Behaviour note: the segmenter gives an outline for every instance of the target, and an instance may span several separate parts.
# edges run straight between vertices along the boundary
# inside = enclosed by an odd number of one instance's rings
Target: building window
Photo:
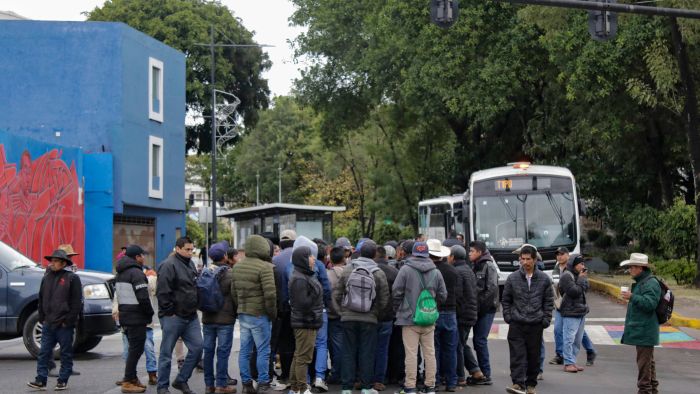
[[[149,136],[149,163],[148,167],[149,171],[149,197],[161,199],[163,198],[163,139],[155,136]]]
[[[163,123],[163,109],[164,105],[163,98],[163,62],[153,58],[149,58],[149,119]]]

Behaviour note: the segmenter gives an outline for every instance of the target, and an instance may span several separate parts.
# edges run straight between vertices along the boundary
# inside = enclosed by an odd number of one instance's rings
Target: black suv
[[[0,241],[0,339],[9,339],[22,336],[26,348],[32,356],[38,357],[41,341],[42,325],[38,320],[38,295],[41,281],[45,272],[43,268],[6,244]],[[77,353],[89,351],[99,344],[103,336],[116,333],[118,329],[111,316],[114,280],[113,275],[99,272],[82,270],[77,272],[83,285],[84,307],[77,326],[73,351]]]

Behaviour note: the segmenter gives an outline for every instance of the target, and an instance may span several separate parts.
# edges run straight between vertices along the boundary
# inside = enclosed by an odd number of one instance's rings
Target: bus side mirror
[[[578,200],[579,215],[582,216],[587,216],[588,212],[587,211],[587,206],[584,200],[580,198]]]

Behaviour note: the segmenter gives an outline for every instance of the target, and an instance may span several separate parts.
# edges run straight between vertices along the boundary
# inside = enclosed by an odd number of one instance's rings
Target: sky
[[[239,18],[247,29],[255,33],[254,39],[257,43],[275,46],[262,49],[269,54],[272,65],[271,69],[263,76],[268,79],[271,92],[273,96],[285,95],[289,94],[294,79],[299,77],[299,66],[293,62],[293,52],[287,41],[293,40],[303,29],[288,26],[288,19],[294,11],[294,7],[289,0],[222,0],[221,3],[225,5]],[[105,0],[0,0],[0,11],[12,11],[29,19],[46,20],[82,21],[86,18],[80,12],[89,11],[103,4]]]

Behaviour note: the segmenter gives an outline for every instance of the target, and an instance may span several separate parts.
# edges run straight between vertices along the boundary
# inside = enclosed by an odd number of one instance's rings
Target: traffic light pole
[[[675,17],[684,18],[700,19],[700,10],[681,9],[624,4],[610,3],[598,1],[574,0],[493,0],[498,2],[515,3],[531,5],[551,6],[555,7],[614,12]]]

